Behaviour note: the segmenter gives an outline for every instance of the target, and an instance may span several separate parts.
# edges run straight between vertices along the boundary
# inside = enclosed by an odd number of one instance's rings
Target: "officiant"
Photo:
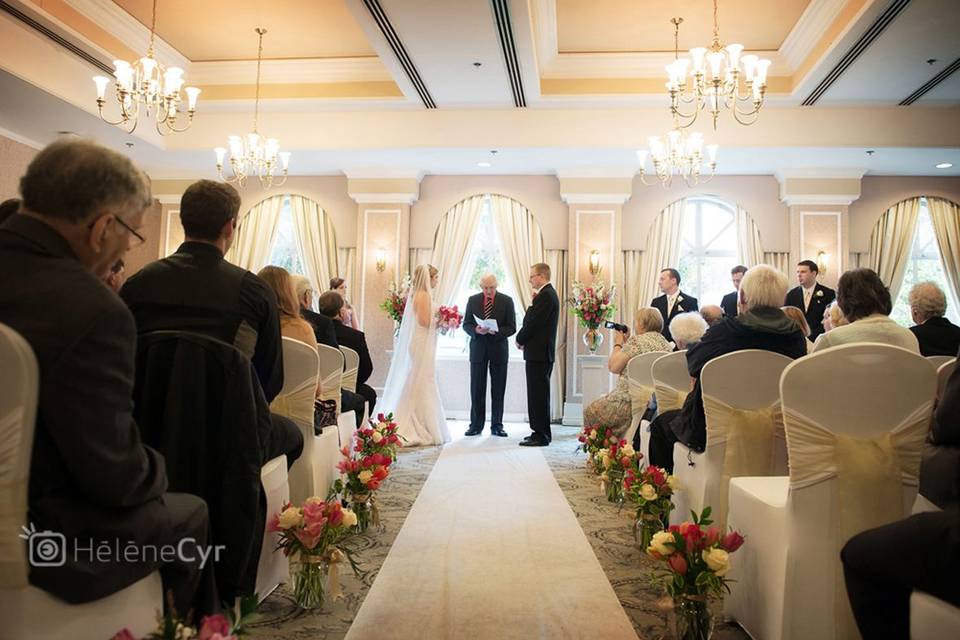
[[[462,327],[470,337],[470,359],[471,417],[469,429],[465,432],[465,436],[474,436],[482,433],[486,417],[486,396],[488,369],[491,382],[491,433],[496,436],[507,437],[503,427],[504,400],[509,356],[508,338],[516,332],[516,315],[512,297],[497,292],[498,280],[493,274],[486,274],[479,281],[481,292],[470,297],[466,306]]]

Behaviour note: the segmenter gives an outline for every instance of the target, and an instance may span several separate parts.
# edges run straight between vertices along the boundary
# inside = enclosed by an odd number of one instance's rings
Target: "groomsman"
[[[551,267],[543,262],[531,266],[529,281],[534,292],[532,305],[526,311],[521,328],[516,337],[517,344],[524,352],[527,393],[528,416],[532,434],[520,442],[521,446],[548,446],[552,438],[550,423],[550,380],[555,358],[555,346],[560,307],[558,294],[550,283]]]
[[[504,437],[508,436],[503,427],[503,414],[509,352],[508,338],[516,332],[516,315],[513,299],[497,291],[498,281],[494,275],[486,273],[480,281],[481,292],[470,297],[466,306],[463,328],[470,338],[471,422],[465,436],[474,436],[482,433],[485,421],[487,379],[488,368],[491,382],[491,433],[496,436]],[[498,326],[495,332],[477,324],[476,317],[496,320]]]
[[[835,300],[836,296],[835,290],[817,283],[818,267],[815,261],[805,260],[798,263],[796,272],[799,285],[788,292],[785,301],[785,306],[793,306],[803,310],[810,329],[809,339],[814,342],[818,336],[824,333],[823,320],[824,311],[831,302]]]
[[[664,321],[661,334],[669,341],[673,341],[669,328],[669,323],[676,315],[687,312],[699,310],[697,299],[682,292],[679,288],[681,277],[678,271],[672,268],[665,268],[660,272],[659,281],[659,286],[663,295],[654,298],[649,305],[660,311]]]
[[[725,317],[731,318],[738,316],[738,298],[740,282],[747,271],[747,267],[742,265],[737,265],[731,271],[731,279],[735,289],[733,292],[727,294],[723,297],[720,305],[723,310]]]

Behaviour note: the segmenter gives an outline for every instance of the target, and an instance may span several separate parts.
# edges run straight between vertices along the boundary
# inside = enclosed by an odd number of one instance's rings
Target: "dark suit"
[[[339,348],[339,344],[334,325],[334,321],[326,316],[305,308],[301,307],[301,313],[303,317],[313,328],[318,343],[335,348]]]
[[[738,290],[724,295],[720,305],[724,312],[725,317],[736,317],[738,314]]]
[[[837,298],[833,289],[817,283],[814,289],[808,309],[804,310],[803,289],[800,285],[789,291],[785,299],[785,306],[795,306],[803,311],[811,332],[809,338],[813,342],[820,334],[824,333],[823,322],[823,317],[826,307]]]
[[[943,355],[952,356],[956,355],[960,346],[960,328],[952,323],[946,317],[934,317],[921,324],[910,327],[911,331],[916,335],[922,356]]]
[[[475,316],[484,318],[484,293],[472,295],[468,300],[464,314],[463,330],[470,336],[470,361],[471,415],[470,430],[482,431],[485,421],[486,388],[488,367],[491,381],[491,429],[503,428],[503,412],[509,354],[509,337],[516,333],[516,315],[513,299],[503,293],[496,293],[493,299],[493,306],[490,318],[497,320],[499,331],[495,334],[477,334]]]
[[[532,305],[526,311],[521,328],[517,334],[516,341],[523,348],[527,389],[528,416],[531,428],[534,433],[549,442],[552,436],[550,425],[550,380],[555,359],[555,347],[560,308],[560,302],[556,291],[551,284],[547,282],[534,297]]]
[[[0,320],[18,332],[29,342],[39,365],[39,396],[30,463],[28,519],[40,531],[49,530],[65,535],[69,549],[64,566],[31,568],[30,583],[71,603],[89,602],[113,594],[155,571],[160,562],[101,562],[82,551],[91,539],[124,545],[174,545],[186,535],[206,544],[209,522],[206,504],[194,496],[169,493],[163,456],[143,444],[132,416],[136,334],[133,316],[120,299],[79,262],[66,241],[46,223],[26,215],[15,215],[0,227],[0,273],[6,274],[0,292]],[[177,611],[210,611],[218,605],[211,572],[206,572],[207,591],[197,592],[200,576],[199,563],[174,562],[160,567],[165,587],[173,590]]]
[[[674,341],[669,330],[669,323],[675,316],[685,312],[698,311],[699,308],[697,299],[678,290],[678,296],[672,309],[667,310],[668,298],[666,294],[656,297],[651,301],[650,305],[660,311],[664,321],[662,335],[669,341]]]
[[[373,366],[364,333],[343,324],[338,320],[331,320],[337,342],[341,346],[349,348],[357,352],[359,356],[356,393],[366,401],[369,414],[373,416],[373,410],[377,400],[377,395],[374,389],[366,384],[373,370]]]

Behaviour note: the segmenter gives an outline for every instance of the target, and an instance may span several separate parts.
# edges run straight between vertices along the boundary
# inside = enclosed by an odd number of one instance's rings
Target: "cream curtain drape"
[[[745,210],[737,206],[735,212],[735,220],[737,243],[737,255],[741,263],[749,268],[759,264],[763,261],[764,253],[761,244],[759,230],[752,218]]]
[[[561,307],[558,325],[556,345],[556,356],[551,381],[550,405],[551,409],[551,421],[562,420],[565,397],[565,389],[567,353],[567,323],[569,315],[566,310],[565,300],[569,294],[569,286],[566,250],[558,250],[552,249],[543,251],[544,256],[543,261],[550,266],[552,275],[552,283],[561,301]],[[518,291],[527,291],[530,286],[525,286]]]
[[[869,263],[869,254],[865,252],[849,252],[849,258],[848,269],[856,269],[862,267],[867,267]]]
[[[888,288],[892,299],[896,300],[904,277],[912,248],[920,206],[920,196],[901,201],[886,211],[875,226],[871,237],[869,266],[877,273]]]
[[[792,278],[794,274],[791,271],[791,257],[789,252],[763,252],[763,263],[773,267],[779,270],[783,273]]]
[[[642,301],[639,295],[641,270],[642,266],[643,250],[623,250],[623,275],[620,290],[621,301],[620,308],[621,313],[620,317],[622,322],[632,325],[634,311],[649,301]]]
[[[491,210],[496,231],[500,238],[508,273],[513,279],[514,287],[520,298],[518,307],[525,309],[532,304],[532,292],[527,281],[530,266],[544,261],[543,241],[540,226],[527,208],[517,201],[505,196],[495,194],[490,196]],[[553,271],[554,280],[558,277],[558,273]]]
[[[281,194],[263,200],[241,216],[232,247],[224,257],[230,262],[255,273],[267,264],[276,237],[279,220],[287,195]]]
[[[348,287],[348,291],[354,287],[359,288],[359,284],[356,278],[356,260],[357,252],[356,247],[342,247],[337,249],[338,259],[338,271],[337,276],[346,280]]]
[[[431,264],[433,250],[430,248],[410,248],[408,252],[408,260],[407,273],[412,274],[416,266],[422,264]]]
[[[335,231],[329,216],[316,202],[299,195],[291,195],[290,200],[295,240],[303,262],[304,269],[313,286],[315,291],[322,292],[328,289],[331,278],[339,273],[337,244]]]
[[[485,196],[481,194],[464,199],[448,211],[440,222],[435,236],[431,262],[439,271],[439,280],[436,292],[436,302],[445,305],[451,305],[455,303],[454,299],[467,262],[466,258],[470,253],[475,233],[482,211]],[[412,272],[417,265],[411,265]]]
[[[946,277],[952,291],[954,301],[960,301],[960,205],[951,201],[940,198],[927,198],[927,202]]]
[[[646,305],[650,300],[659,295],[658,278],[661,270],[668,267],[675,267],[680,255],[685,200],[681,199],[674,202],[662,210],[651,226],[643,256],[641,274],[638,291],[638,305]]]

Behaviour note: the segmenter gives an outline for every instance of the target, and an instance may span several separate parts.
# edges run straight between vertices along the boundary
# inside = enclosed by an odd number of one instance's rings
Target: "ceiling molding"
[[[377,56],[356,58],[317,58],[274,60],[263,60],[262,65],[262,76],[270,81],[263,84],[290,83],[325,83],[346,82],[393,81],[392,77],[385,68]],[[224,61],[194,62],[190,69],[190,82],[197,85],[246,84],[255,81],[257,60],[243,60],[241,61]]]
[[[899,103],[899,106],[908,106],[914,103],[945,80],[960,68],[960,58],[956,58],[952,63],[942,70],[930,80],[923,85],[906,98]]]
[[[848,0],[812,0],[781,45],[779,51],[779,60],[783,66],[791,75],[796,71],[816,46],[829,26],[835,21],[846,4]]]
[[[42,144],[31,139],[20,135],[7,129],[0,127],[0,136],[7,138],[16,142],[37,150],[43,149],[45,145]]]
[[[514,39],[508,4],[508,0],[491,0],[492,7],[497,27],[497,31],[501,50],[503,54],[506,70],[510,83],[512,95],[515,107],[523,107],[527,106],[516,46]]]
[[[561,199],[567,204],[609,204],[622,205],[631,197],[632,193],[603,193],[591,194],[569,193],[561,193]]]
[[[358,204],[401,204],[412,205],[418,198],[418,193],[351,193],[347,194]]]
[[[893,0],[890,4],[865,31],[845,53],[831,70],[802,102],[802,106],[813,106],[823,95],[859,57],[883,32],[909,4],[911,0]]]
[[[777,170],[774,174],[779,182],[782,183],[788,179],[861,179],[866,173],[868,169],[854,168],[856,169],[836,168],[804,168],[802,169],[787,169]]]
[[[422,78],[378,0],[361,0],[384,37],[424,105],[428,109],[436,109],[436,105]]]
[[[787,206],[796,206],[829,205],[848,206],[860,198],[860,193],[854,194],[803,195],[790,195],[781,197],[781,201]]]
[[[154,194],[153,197],[156,201],[163,205],[164,204],[180,204],[182,196],[182,194]]]

